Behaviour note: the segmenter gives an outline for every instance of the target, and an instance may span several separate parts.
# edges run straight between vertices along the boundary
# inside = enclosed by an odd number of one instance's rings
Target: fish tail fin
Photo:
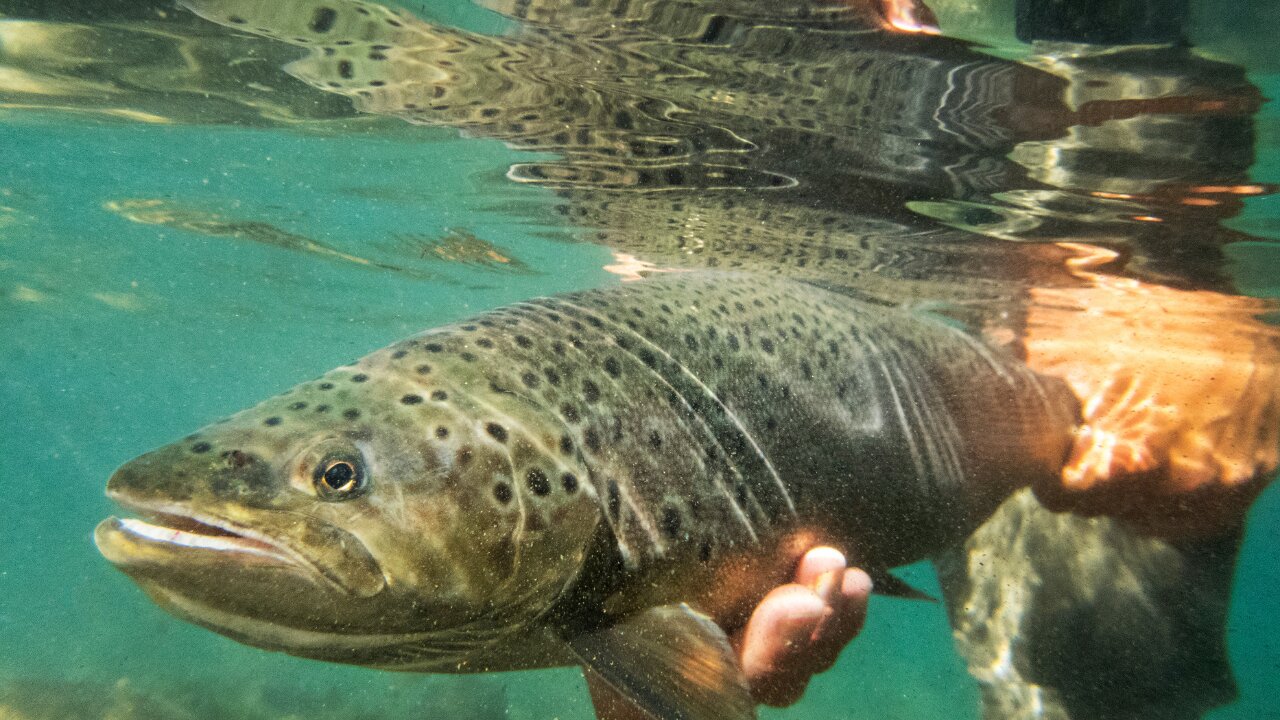
[[[1052,513],[1041,506],[1027,489],[1011,497],[967,542],[936,559],[957,647],[983,690],[984,717],[996,720],[1043,718],[1082,720],[1093,718],[1191,720],[1236,698],[1236,687],[1226,652],[1226,623],[1233,573],[1241,538],[1240,528],[1208,540],[1175,543],[1141,535],[1122,521]]]

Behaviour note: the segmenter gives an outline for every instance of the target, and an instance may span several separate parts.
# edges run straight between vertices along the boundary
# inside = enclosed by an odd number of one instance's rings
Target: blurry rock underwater
[[[311,658],[390,669],[459,673],[575,665],[584,667],[598,707],[624,705],[645,718],[755,718],[755,704],[728,640],[771,586],[787,581],[805,549],[832,544],[872,575],[880,592],[914,594],[890,569],[928,558],[936,563],[957,648],[981,688],[985,718],[1195,718],[1235,698],[1224,633],[1244,516],[1280,464],[1280,337],[1269,320],[1276,303],[1242,294],[1227,269],[1227,248],[1255,239],[1222,224],[1272,187],[1249,179],[1260,94],[1238,66],[1206,59],[1176,41],[1111,47],[1045,39],[1011,61],[934,32],[926,8],[910,3],[627,0],[481,2],[511,22],[506,34],[475,33],[358,0],[182,0],[182,10],[103,26],[31,23],[50,49],[20,57],[42,103],[123,117],[322,126],[387,118],[457,130],[528,152],[506,178],[553,193],[555,220],[614,252],[618,287],[522,302],[401,341],[127,463],[111,478],[107,494],[135,517],[106,519],[95,534],[100,550],[171,613],[251,645]],[[367,270],[438,282],[430,263],[464,263],[510,276],[538,271],[467,230],[400,238],[411,251],[355,253],[221,209],[163,199],[116,199],[105,207],[135,222],[274,246]],[[186,63],[166,73],[128,72],[128,57],[86,71],[52,49],[101,42],[111,33],[146,37]],[[192,103],[165,101],[124,81],[144,76]],[[83,91],[89,79],[113,87],[111,98]],[[304,85],[295,95],[259,90]]]

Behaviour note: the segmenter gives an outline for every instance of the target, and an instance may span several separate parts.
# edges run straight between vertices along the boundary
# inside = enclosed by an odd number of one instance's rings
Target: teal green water
[[[552,194],[502,178],[510,163],[530,158],[493,141],[459,138],[451,131],[353,133],[336,142],[330,134],[95,121],[53,113],[4,117],[0,132],[0,402],[5,420],[0,435],[5,507],[0,518],[0,679],[83,682],[84,697],[128,704],[153,695],[172,703],[142,717],[330,717],[591,718],[590,702],[576,670],[451,679],[404,676],[314,663],[250,649],[168,617],[98,556],[90,539],[93,526],[113,509],[101,494],[105,479],[121,461],[409,333],[515,300],[615,282],[602,268],[611,256],[605,248],[556,240],[558,227],[515,217],[505,207],[549,208]],[[876,597],[866,630],[833,671],[817,679],[803,703],[765,718],[976,718],[977,693],[953,649],[941,606]],[[1228,635],[1241,698],[1212,718],[1280,718],[1280,493],[1273,486],[1254,507],[1239,567]],[[407,269],[396,272],[230,236],[133,221],[104,206],[124,200],[153,200],[191,212],[271,225],[355,256],[371,256]],[[1252,294],[1280,295],[1280,245],[1261,241],[1232,249],[1236,277]],[[404,238],[444,235],[461,228],[518,263],[463,264],[434,257]],[[1280,181],[1280,115],[1271,104],[1260,119],[1256,180]],[[1280,243],[1280,198],[1252,199],[1234,227]],[[937,591],[928,566],[902,573],[927,590]],[[1280,97],[1280,76],[1253,77],[1269,96]]]

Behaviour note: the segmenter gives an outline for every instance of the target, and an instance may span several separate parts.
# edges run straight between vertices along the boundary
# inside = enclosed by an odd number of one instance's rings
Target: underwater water
[[[1251,43],[1215,26],[1204,31],[1206,51],[1106,53],[1017,44],[961,3],[937,3],[941,23],[1002,44],[993,52],[944,38],[884,35],[869,9],[818,3],[811,15],[744,1],[715,3],[714,11],[654,0],[623,11],[614,3],[405,3],[400,11],[444,31],[430,53],[393,34],[384,39],[395,67],[337,63],[314,44],[290,39],[323,2],[207,1],[188,3],[0,3],[0,401],[7,501],[0,517],[0,720],[56,718],[594,718],[591,701],[577,668],[451,676],[405,674],[314,662],[251,648],[169,616],[94,549],[94,525],[119,510],[102,494],[106,480],[124,461],[410,334],[527,298],[621,284],[637,270],[712,266],[783,276],[910,307],[939,308],[958,325],[999,338],[1033,325],[1021,309],[1038,289],[1084,286],[1057,248],[1075,242],[1120,255],[1098,272],[1148,287],[1214,294],[1226,309],[1209,322],[1270,348],[1280,272],[1280,114],[1280,69]],[[955,648],[945,604],[874,596],[864,632],[793,708],[761,710],[764,718],[980,718],[981,693]],[[1214,719],[1280,717],[1280,493],[1272,486],[1249,507],[1224,630],[1239,697],[1206,715]],[[932,565],[922,561],[896,572],[926,593],[942,596]],[[1167,339],[1197,347],[1228,342],[1197,325],[1189,340],[1171,331]],[[1216,303],[1199,295],[1164,307],[1191,315]],[[228,21],[259,11],[262,31]],[[360,3],[334,2],[341,25]]]

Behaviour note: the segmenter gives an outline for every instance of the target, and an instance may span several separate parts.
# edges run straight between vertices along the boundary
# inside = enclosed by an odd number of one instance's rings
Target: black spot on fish
[[[568,455],[572,453],[573,447],[572,439],[567,435],[562,435],[559,442],[559,447],[562,453],[563,454]]]
[[[348,409],[343,411],[343,417],[350,420],[354,420],[360,417],[360,411],[356,409]]]
[[[517,335],[514,339],[517,345],[522,348],[529,348],[532,346],[532,342],[527,336],[521,335]]]
[[[493,347],[493,342],[488,338],[481,338],[476,341],[477,346],[488,349]]]
[[[584,442],[590,452],[598,453],[600,449],[600,440],[598,432],[593,428],[588,428],[584,433]]]
[[[698,346],[697,340],[693,334],[685,334],[684,339],[685,343],[689,350],[697,351]]]
[[[476,355],[472,353],[463,351],[460,355],[461,359],[467,362],[472,362],[476,360]]]
[[[305,401],[299,401],[291,404],[289,407],[290,410],[296,411],[305,409],[308,405]]]
[[[419,364],[415,369],[416,372],[423,375],[431,373],[431,366],[426,364]]]
[[[401,359],[407,355],[408,351],[402,349],[394,352],[391,356],[394,359]]]
[[[339,76],[345,79],[351,79],[354,75],[354,71],[352,63],[348,60],[340,60],[337,66]]]
[[[448,399],[448,393],[442,390],[436,390],[431,393],[431,399],[435,401],[444,401]]]
[[[350,380],[355,383],[362,383],[368,380],[369,376],[362,373],[351,376]]]
[[[564,473],[561,478],[561,484],[564,491],[569,494],[576,492],[578,488],[578,480],[574,474],[570,473]]]
[[[774,344],[772,340],[768,338],[763,338],[760,342],[761,348],[767,353],[773,354],[774,350]]]
[[[736,351],[740,348],[740,344],[738,338],[733,334],[729,334],[726,338],[727,343],[730,349]]]
[[[544,471],[539,468],[531,468],[526,475],[526,483],[530,490],[536,496],[545,496],[550,493],[551,489],[550,483]]]
[[[330,390],[334,388],[334,384],[330,382],[323,382],[318,385],[319,389],[324,390]]]
[[[505,442],[508,438],[508,432],[503,426],[497,423],[490,422],[486,424],[485,428],[489,435],[499,442]]]
[[[505,505],[511,502],[513,495],[510,485],[504,482],[499,482],[494,485],[493,490],[493,496],[499,503]]]
[[[583,380],[583,394],[584,400],[588,403],[596,403],[600,398],[600,391],[597,385],[590,379]]]
[[[568,403],[563,403],[560,408],[561,413],[565,420],[571,423],[576,423],[580,421],[580,415],[576,407]]]
[[[642,349],[638,354],[638,356],[644,364],[650,368],[655,368],[657,364],[657,360],[653,353],[647,349]]]
[[[659,522],[659,528],[663,535],[670,540],[678,539],[682,524],[682,519],[679,510],[673,507],[668,506],[663,509]]]
[[[525,386],[531,389],[538,387],[540,383],[539,377],[532,372],[526,372],[522,374],[521,379]]]
[[[447,427],[440,426],[435,429],[435,436],[439,439],[447,439],[450,433]]]
[[[471,448],[467,446],[460,447],[455,456],[457,465],[465,467],[470,464],[473,458],[473,452]]]
[[[712,556],[713,549],[710,541],[703,541],[699,548],[699,560],[702,562],[709,562]]]
[[[552,343],[552,351],[557,355],[564,355],[565,351],[565,346],[561,341],[556,341]]]
[[[422,403],[423,399],[421,395],[413,394],[405,394],[400,400],[401,403],[405,405],[414,405]]]
[[[423,346],[427,352],[436,353],[442,352],[444,348],[441,344],[437,343],[428,343]]]
[[[612,357],[607,357],[603,363],[604,370],[611,376],[615,378],[619,377],[621,373],[621,368],[616,358]]]
[[[546,368],[544,372],[547,380],[552,386],[558,386],[560,382],[560,375],[554,368]]]
[[[198,442],[191,446],[190,450],[192,453],[201,454],[206,453],[212,449],[212,445],[207,442]]]
[[[262,424],[269,426],[276,426],[281,424],[282,418],[276,416],[272,416],[264,420]]]
[[[315,412],[320,413],[326,413],[330,410],[330,406],[326,404],[322,404],[315,407]]]
[[[663,441],[661,436],[658,432],[654,431],[649,434],[649,444],[654,449],[660,449]]]

